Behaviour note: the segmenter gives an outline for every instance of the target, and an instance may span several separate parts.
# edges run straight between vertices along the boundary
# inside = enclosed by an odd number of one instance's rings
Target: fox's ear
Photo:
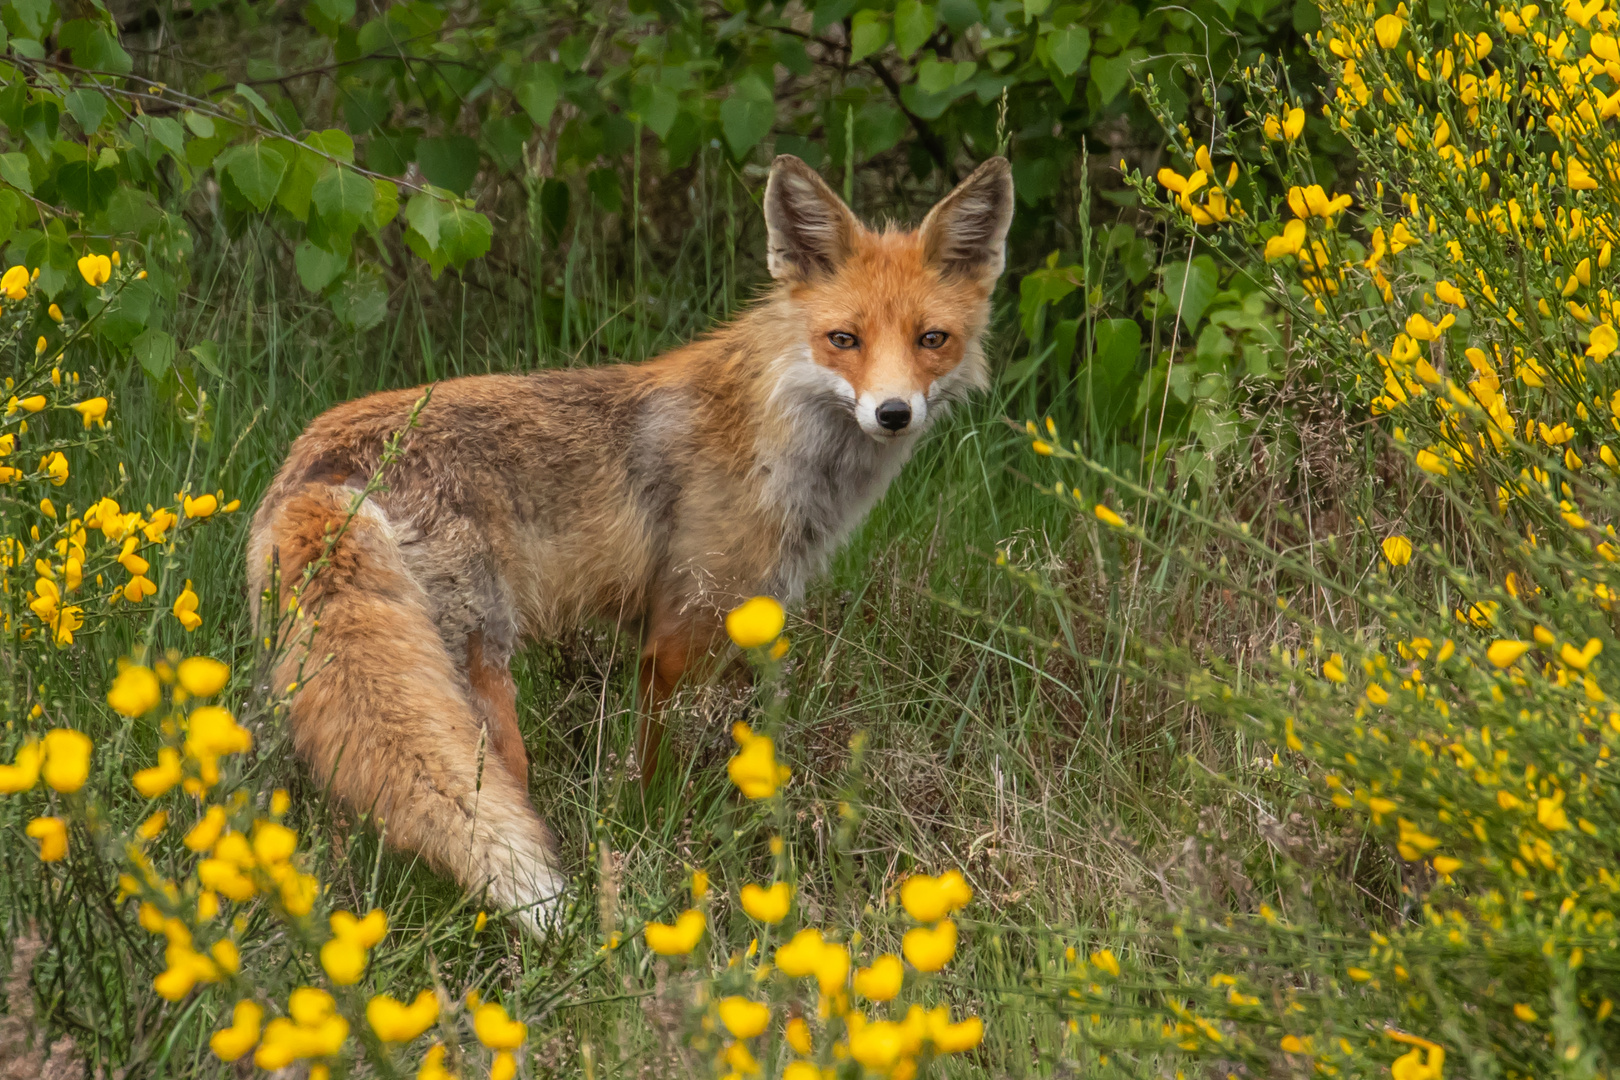
[[[1013,213],[1014,195],[1010,164],[1000,156],[987,160],[930,211],[919,228],[927,257],[947,273],[968,276],[991,288],[1003,271],[1005,262],[1005,241]]]
[[[801,280],[834,271],[851,253],[859,224],[846,205],[810,166],[796,157],[782,154],[774,160],[764,194],[764,213],[767,231],[769,273],[778,281]]]

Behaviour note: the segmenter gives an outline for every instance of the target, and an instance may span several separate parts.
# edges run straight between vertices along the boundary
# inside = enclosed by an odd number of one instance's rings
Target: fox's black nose
[[[911,409],[907,403],[899,399],[888,399],[876,407],[876,419],[881,427],[890,431],[897,432],[905,429],[910,423],[912,414]]]

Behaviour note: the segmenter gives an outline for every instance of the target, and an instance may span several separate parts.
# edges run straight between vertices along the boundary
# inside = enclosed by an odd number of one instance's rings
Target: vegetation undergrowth
[[[183,354],[151,337],[144,372],[98,344],[149,267],[135,246],[91,245],[42,285],[24,259],[0,281],[8,401],[0,437],[6,733],[0,740],[0,903],[15,1001],[30,1001],[34,1026],[0,1028],[0,1055],[125,1075],[588,1076],[1135,1075],[1602,1076],[1613,1068],[1617,818],[1607,775],[1620,731],[1613,684],[1620,302],[1610,293],[1620,167],[1609,132],[1620,94],[1619,14],[1599,0],[1560,9],[1327,5],[1311,46],[1330,86],[1322,109],[1267,61],[1211,93],[1204,137],[1165,113],[1174,160],[1127,191],[1188,241],[1164,243],[1156,273],[1135,219],[1100,228],[1087,201],[1078,258],[1055,256],[1025,276],[1003,323],[998,391],[944,425],[797,613],[754,602],[730,629],[756,680],[688,688],[676,705],[681,762],[643,794],[631,768],[629,642],[597,630],[529,652],[518,669],[536,802],[563,838],[574,891],[552,936],[538,944],[326,804],[319,782],[292,767],[277,712],[292,689],[264,682],[302,613],[255,637],[241,592],[242,519],[291,437],[325,405],[369,390],[479,371],[646,356],[725,315],[747,292],[734,187],[698,212],[725,259],[687,244],[663,265],[651,305],[589,224],[533,261],[557,286],[536,309],[444,278],[425,307],[356,329],[293,293],[278,235],[242,222],[203,234],[175,313],[222,347]],[[1340,182],[1312,140],[1325,130],[1355,154],[1358,179]],[[1011,429],[1000,419],[1051,393],[1054,418]]]

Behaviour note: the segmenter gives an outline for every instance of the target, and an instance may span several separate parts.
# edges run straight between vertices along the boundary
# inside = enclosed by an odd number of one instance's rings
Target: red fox
[[[385,486],[350,511],[423,391],[380,392],[326,411],[298,439],[255,514],[247,557],[250,595],[285,612],[306,566],[325,560],[296,599],[315,629],[279,664],[276,686],[304,678],[289,702],[294,751],[343,803],[384,823],[386,839],[500,905],[542,935],[564,888],[552,836],[527,797],[529,769],[508,661],[526,640],[551,638],[584,619],[608,619],[640,637],[638,764],[645,780],[656,766],[661,709],[684,674],[724,645],[723,613],[757,593],[792,603],[893,481],[925,430],[955,401],[988,383],[982,345],[1014,205],[1009,164],[989,159],[932,209],[916,231],[867,229],[807,164],[787,155],[774,160],[763,199],[772,290],[726,327],[646,363],[462,378],[438,384],[381,475]]]

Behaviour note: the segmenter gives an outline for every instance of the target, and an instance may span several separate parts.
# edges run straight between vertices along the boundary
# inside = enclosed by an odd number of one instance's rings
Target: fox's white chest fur
[[[854,391],[847,381],[811,360],[808,346],[783,354],[774,365],[777,380],[770,401],[774,421],[781,429],[762,433],[756,473],[765,503],[781,516],[780,560],[767,590],[787,602],[801,600],[808,580],[824,570],[829,559],[878,502],[911,456],[921,429],[880,441],[867,434],[853,417]]]

